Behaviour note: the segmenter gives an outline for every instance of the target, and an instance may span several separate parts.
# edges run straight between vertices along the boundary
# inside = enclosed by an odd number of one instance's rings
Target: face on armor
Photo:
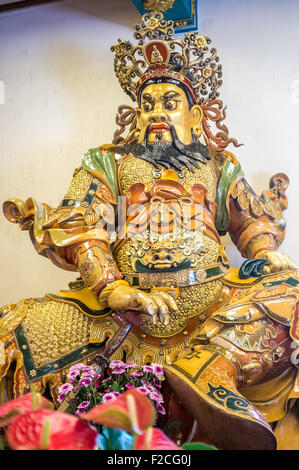
[[[190,108],[185,92],[179,87],[171,83],[157,83],[146,86],[142,91],[140,107],[137,112],[138,120],[138,127],[140,131],[138,142],[143,142],[147,127],[148,129],[148,144],[159,142],[172,143],[172,136],[168,124],[173,125],[179,139],[183,144],[187,145],[192,142],[192,138],[191,129],[200,125],[201,119],[201,111],[200,107],[196,105]]]

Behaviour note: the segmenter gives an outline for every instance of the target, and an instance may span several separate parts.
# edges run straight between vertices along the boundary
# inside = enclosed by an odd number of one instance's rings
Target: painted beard
[[[199,167],[198,162],[205,164],[210,160],[209,153],[209,149],[204,145],[200,143],[192,130],[192,143],[188,145],[184,145],[179,139],[174,126],[168,123],[172,137],[172,143],[167,143],[159,141],[149,144],[148,142],[149,128],[150,126],[147,127],[143,141],[139,143],[135,141],[131,143],[112,147],[111,150],[120,155],[126,155],[131,153],[136,157],[147,161],[154,165],[158,170],[161,165],[167,169],[173,168],[178,171],[182,170],[184,166],[193,172],[195,168]]]

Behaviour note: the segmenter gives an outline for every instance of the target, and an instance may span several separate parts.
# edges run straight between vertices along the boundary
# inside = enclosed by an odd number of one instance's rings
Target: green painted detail
[[[110,308],[106,308],[102,310],[93,310],[86,306],[84,303],[77,299],[68,297],[59,296],[55,294],[48,294],[50,297],[55,299],[74,303],[88,315],[95,317],[100,317],[108,314],[111,310]]]
[[[284,280],[272,281],[263,283],[263,286],[266,287],[271,287],[278,286],[282,284],[286,284],[292,287],[297,287],[299,283],[299,281],[293,278],[294,277],[290,277],[286,280]]]
[[[239,163],[236,165],[229,161],[227,161],[224,166],[218,186],[217,191],[216,197],[216,201],[218,205],[218,210],[215,224],[218,231],[224,232],[228,229],[230,222],[226,204],[228,191],[231,185],[235,179],[239,176],[244,176],[244,174]]]
[[[202,450],[213,451],[218,450],[216,447],[202,443],[203,442],[189,442],[191,443],[186,443],[181,446],[184,450]]]
[[[84,155],[82,161],[82,166],[85,170],[90,171],[95,171],[103,174],[103,175],[109,184],[113,192],[116,199],[118,195],[116,165],[115,161],[114,156],[111,152],[106,153],[102,153],[98,148],[88,150]]]
[[[47,374],[56,373],[60,370],[69,366],[100,350],[104,343],[98,344],[89,344],[85,345],[78,349],[64,356],[57,360],[45,365],[38,368],[35,368],[34,362],[30,352],[30,347],[23,329],[21,324],[15,329],[14,334],[18,344],[20,351],[22,351],[25,371],[29,382],[33,382]],[[34,370],[36,372],[33,376],[29,373]],[[86,352],[82,353],[84,349]]]
[[[236,394],[230,390],[227,389],[221,385],[215,388],[212,384],[208,383],[209,389],[210,389],[207,395],[211,399],[221,405],[225,409],[237,413],[246,414],[244,415],[250,416],[249,411],[251,405],[250,402],[240,395]]]

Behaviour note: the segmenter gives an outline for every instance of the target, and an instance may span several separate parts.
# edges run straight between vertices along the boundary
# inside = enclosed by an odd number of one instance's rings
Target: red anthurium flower
[[[17,450],[93,450],[95,447],[95,441],[97,434],[96,430],[91,427],[87,423],[72,415],[51,410],[41,409],[42,410],[31,411],[16,417],[6,432],[7,441],[11,448]]]
[[[137,436],[135,442],[134,449],[137,450],[183,450],[179,447],[164,434],[160,429],[156,428],[150,428],[145,432]]]
[[[85,414],[82,414],[81,417],[86,420],[91,421],[113,428],[122,429],[130,433],[139,434],[146,430],[149,427],[153,425],[156,417],[156,411],[150,400],[137,389],[131,389],[125,392],[112,402],[99,405],[89,411]]]
[[[7,402],[0,407],[0,427],[6,426],[10,423],[20,414],[30,411],[44,408],[47,409],[53,409],[54,405],[50,401],[43,397],[38,393],[28,393],[13,400]]]

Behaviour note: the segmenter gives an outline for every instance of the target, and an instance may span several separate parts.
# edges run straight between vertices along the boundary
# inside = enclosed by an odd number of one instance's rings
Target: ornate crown
[[[130,42],[119,39],[117,43],[111,49],[115,54],[114,66],[117,77],[124,91],[131,97],[133,101],[137,101],[139,90],[147,80],[161,78],[171,78],[179,81],[185,85],[196,103],[205,104],[215,99],[219,96],[218,90],[222,84],[222,67],[219,63],[219,59],[216,49],[207,47],[212,42],[207,36],[201,36],[196,32],[185,33],[181,40],[171,39],[175,32],[173,20],[166,21],[161,12],[150,12],[143,15],[141,24],[135,25],[134,37],[140,42],[135,46]]]

